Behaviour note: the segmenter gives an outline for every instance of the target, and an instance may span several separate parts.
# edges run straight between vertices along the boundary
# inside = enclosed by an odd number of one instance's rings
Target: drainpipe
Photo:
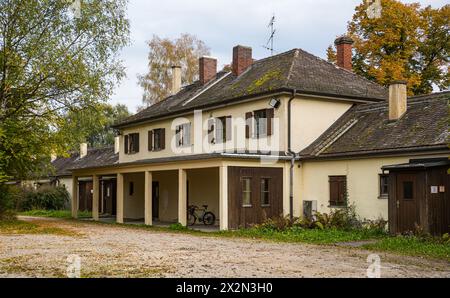
[[[296,90],[295,88],[292,92],[292,96],[289,98],[288,103],[288,153],[291,157],[290,162],[290,167],[289,188],[289,214],[291,222],[293,221],[293,178],[294,174],[293,171],[295,164],[296,154],[291,148],[291,104],[296,95]]]

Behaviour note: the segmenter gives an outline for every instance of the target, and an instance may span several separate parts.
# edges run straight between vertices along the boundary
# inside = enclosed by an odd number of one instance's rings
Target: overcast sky
[[[346,25],[353,15],[354,9],[363,0],[178,0],[129,0],[128,9],[128,16],[131,27],[131,45],[122,50],[121,57],[126,68],[127,76],[116,89],[112,98],[112,103],[121,103],[126,105],[133,113],[142,101],[142,90],[137,84],[137,74],[146,73],[148,48],[146,42],[155,34],[161,37],[176,38],[182,33],[189,33],[195,35],[210,47],[212,56],[218,58],[218,69],[231,62],[232,46],[239,44],[253,47],[253,57],[259,59],[270,55],[269,51],[262,47],[266,42],[270,34],[267,26],[273,13],[276,18],[275,27],[276,31],[274,45],[275,53],[279,53],[295,48],[301,48],[324,59],[327,46],[333,42],[335,37],[346,32]],[[446,4],[449,0],[402,0],[407,3],[419,2],[423,5],[431,5],[435,7],[440,7]]]

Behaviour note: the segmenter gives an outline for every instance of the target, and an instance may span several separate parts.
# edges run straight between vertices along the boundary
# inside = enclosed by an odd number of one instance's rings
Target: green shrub
[[[23,194],[19,203],[18,210],[24,211],[36,209],[49,210],[62,210],[66,205],[70,197],[67,191],[64,186],[44,186],[36,190],[32,189],[24,189]]]
[[[0,184],[0,220],[11,220],[15,219],[15,211],[16,203],[21,193],[20,189],[14,185],[10,185]]]

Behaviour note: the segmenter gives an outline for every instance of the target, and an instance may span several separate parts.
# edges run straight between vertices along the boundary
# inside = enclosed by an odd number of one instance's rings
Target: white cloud
[[[276,14],[276,25],[275,48],[276,52],[283,52],[295,48],[301,48],[321,57],[325,57],[325,51],[328,45],[332,43],[335,37],[345,32],[347,23],[352,17],[355,6],[359,4],[361,0],[206,0],[166,0],[162,1],[136,0],[129,0],[128,17],[131,23],[131,36],[132,44],[123,50],[121,56],[127,69],[127,77],[115,91],[112,102],[126,104],[133,112],[141,102],[142,90],[137,84],[137,74],[146,72],[147,64],[147,49],[146,42],[154,34],[164,37],[174,38],[185,32],[195,35],[206,43],[211,49],[211,54],[219,59],[219,66],[230,63],[232,47],[237,44],[252,46],[255,59],[269,55],[268,51],[261,46],[266,43],[269,32],[267,24],[272,14]],[[446,4],[447,0],[424,0],[419,2],[423,5],[442,6]],[[406,3],[418,2],[414,0],[407,0]]]

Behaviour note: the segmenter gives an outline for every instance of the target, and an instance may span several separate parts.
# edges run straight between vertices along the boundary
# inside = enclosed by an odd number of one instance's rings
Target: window
[[[138,153],[139,151],[139,133],[130,133],[132,134],[125,135],[125,154],[131,154]]]
[[[272,129],[273,131],[272,125],[274,114],[274,109],[272,108],[270,109],[264,109],[246,113],[246,137],[250,139],[250,132],[252,129],[253,122],[254,123],[253,132],[253,138],[259,138],[264,137],[272,135]]]
[[[131,197],[134,193],[134,184],[133,182],[129,182],[129,194]]]
[[[387,198],[388,196],[388,182],[389,176],[386,174],[380,174],[379,177],[379,197],[382,198]]]
[[[403,199],[408,200],[412,200],[413,198],[413,182],[411,181],[403,181]]]
[[[270,190],[269,192],[270,179],[268,178],[261,178],[261,205],[264,206],[269,206],[270,204]]]
[[[242,206],[245,207],[250,207],[252,206],[251,201],[251,178],[249,177],[243,177],[242,180]]]
[[[329,176],[330,201],[330,206],[338,207],[339,206],[346,206],[347,200],[347,193],[346,176]]]
[[[186,124],[178,125],[176,128],[176,143],[177,147],[181,147],[190,146],[190,136],[191,124],[189,123],[184,123]]]
[[[165,149],[165,129],[163,128],[158,128],[160,129],[156,129],[149,131],[148,138],[148,150],[151,151],[157,151]]]
[[[208,120],[208,140],[210,144],[224,143],[227,141],[231,140],[232,129],[231,128],[231,116],[222,116],[224,117],[212,118]]]
[[[257,138],[267,136],[267,114],[265,109],[263,110],[255,111],[254,113],[255,125],[254,136]]]

